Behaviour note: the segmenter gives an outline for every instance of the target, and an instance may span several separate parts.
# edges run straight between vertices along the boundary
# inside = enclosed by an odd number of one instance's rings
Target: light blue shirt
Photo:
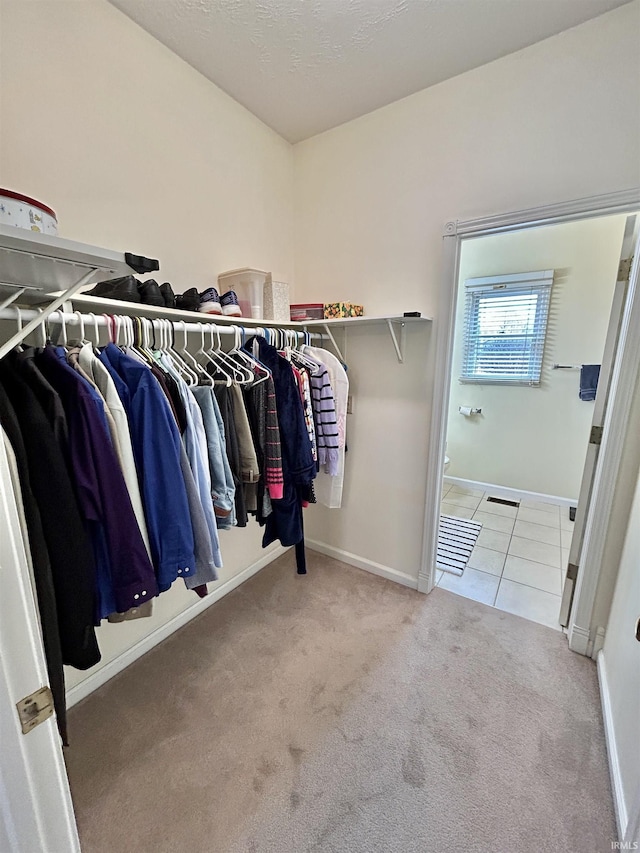
[[[182,438],[198,493],[210,539],[212,564],[208,554],[198,554],[199,548],[196,548],[197,577],[185,580],[189,588],[217,579],[215,568],[222,568],[222,562],[216,521],[211,494],[211,481],[208,460],[206,436],[201,411],[189,387],[175,368],[171,358],[167,353],[162,353],[159,360],[162,365],[176,381],[186,412],[186,428]]]

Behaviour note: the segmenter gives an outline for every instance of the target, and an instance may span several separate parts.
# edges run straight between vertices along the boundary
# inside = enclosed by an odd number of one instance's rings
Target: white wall
[[[637,43],[640,3],[636,2],[526,49],[414,95],[295,146],[295,194],[296,295],[302,300],[349,299],[363,303],[368,314],[419,310],[438,319],[437,295],[441,270],[441,237],[445,221],[454,218],[466,219],[625,189],[640,183],[640,105],[637,93],[640,58]],[[411,561],[413,575],[423,527],[406,514],[403,474],[412,459],[424,465],[427,434],[422,449],[406,438],[404,411],[388,414],[388,425],[402,443],[385,483],[386,517],[400,544],[393,558],[399,565]],[[376,551],[356,529],[359,517],[348,507],[339,526],[318,530],[309,522],[313,538],[331,537],[331,545],[377,560]],[[433,335],[418,367],[406,366],[416,380],[415,398],[427,423],[433,389]],[[373,461],[386,452],[385,445],[363,431],[351,437]],[[365,505],[373,496],[354,482],[349,505]],[[365,522],[373,532],[378,522],[375,512]]]
[[[574,222],[468,240],[462,245],[447,438],[450,476],[577,500],[583,469],[594,404],[579,400],[579,370],[552,370],[552,364],[601,364],[626,219],[625,215]],[[540,387],[460,384],[463,354],[465,303],[464,279],[546,269],[555,270]],[[460,405],[482,408],[482,415],[465,418],[457,412]]]
[[[215,282],[218,272],[246,265],[273,271],[274,278],[290,282],[293,270],[293,158],[291,145],[104,0],[1,0],[0,13],[2,40],[1,60],[0,184],[42,200],[57,211],[60,236],[113,249],[140,253],[161,259],[160,281],[170,280],[178,293],[194,285],[200,290]]]
[[[640,800],[640,718],[638,711],[640,704],[640,645],[634,637],[635,625],[640,613],[640,481],[638,479],[629,520],[605,641],[599,666],[604,669],[608,693],[605,697],[605,707],[608,700],[610,712],[609,719],[604,720],[609,723],[609,753],[617,772],[613,779],[621,823],[626,824],[626,816],[631,817]]]
[[[338,559],[360,558],[362,566],[409,585],[416,586],[422,543],[420,534],[424,521],[425,490],[427,463],[425,450],[427,439],[427,377],[425,358],[432,332],[431,324],[407,324],[404,364],[399,363],[386,324],[349,329],[346,345],[341,349],[348,365],[349,392],[353,400],[353,413],[347,416],[347,437],[346,472],[341,509],[327,509],[317,504],[305,511],[305,532],[308,538],[339,549],[326,552]]]
[[[32,195],[57,210],[61,236],[110,248],[144,254],[161,259],[160,281],[170,280],[178,293],[193,285],[202,290],[224,270],[246,265],[273,271],[275,278],[289,282],[293,266],[293,156],[291,146],[104,0],[58,0],[51,2],[2,0],[0,185]],[[153,618],[98,629],[103,661],[88,673],[68,670],[68,687],[77,683],[200,601],[178,583],[156,601]],[[250,528],[220,534],[224,563],[219,585],[262,557],[261,530],[252,522]]]

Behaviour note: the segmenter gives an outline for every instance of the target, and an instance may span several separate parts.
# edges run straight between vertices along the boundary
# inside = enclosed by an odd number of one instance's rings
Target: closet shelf
[[[61,293],[76,285],[81,278],[91,272],[95,274],[90,280],[95,282],[117,276],[132,274],[133,270],[125,263],[124,254],[83,244],[57,237],[32,232],[13,226],[0,226],[0,299],[12,289],[23,287],[27,289],[20,302],[36,303],[53,294]]]
[[[99,248],[53,236],[35,233],[12,226],[0,226],[0,311],[13,303],[41,307],[41,314],[25,325],[22,330],[0,346],[0,359],[22,340],[51,313],[70,301],[78,309],[101,313],[133,315],[177,321],[213,321],[218,324],[240,326],[246,328],[286,328],[324,332],[331,341],[338,355],[342,356],[333,333],[334,329],[386,324],[399,362],[403,361],[406,324],[431,322],[431,317],[371,316],[283,323],[274,321],[204,315],[146,305],[92,297],[78,291],[103,280],[129,274],[135,271],[126,263],[124,253]]]
[[[399,362],[403,364],[404,356],[405,330],[407,324],[423,324],[432,322],[431,318],[398,315],[388,316],[367,316],[326,320],[315,320],[282,322],[269,320],[259,320],[241,317],[231,317],[171,309],[111,299],[100,298],[77,292],[70,300],[75,308],[95,313],[120,314],[144,317],[151,319],[164,318],[176,322],[211,322],[225,326],[236,326],[246,329],[271,328],[286,328],[303,331],[321,331],[329,337],[339,357],[344,360],[339,346],[333,334],[334,329],[386,324]]]
[[[431,318],[394,316],[367,316],[326,320],[291,321],[286,322],[261,319],[254,319],[242,317],[231,317],[165,308],[111,299],[99,298],[82,293],[76,293],[71,300],[78,309],[94,311],[92,313],[126,314],[152,318],[163,318],[175,321],[211,321],[217,324],[242,326],[249,328],[279,327],[303,330],[307,328],[330,327],[338,327],[356,325],[379,324],[390,320],[393,324],[431,322]]]
[[[25,338],[31,331],[82,287],[98,281],[132,273],[123,253],[102,249],[53,236],[36,233],[13,226],[0,226],[0,310],[13,303],[43,306],[41,314],[0,346],[0,359]]]

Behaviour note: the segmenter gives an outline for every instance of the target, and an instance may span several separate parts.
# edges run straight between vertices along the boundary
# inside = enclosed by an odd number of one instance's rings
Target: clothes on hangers
[[[218,530],[248,524],[247,509],[264,528],[263,548],[275,541],[295,546],[298,573],[305,573],[303,507],[314,500],[315,474],[343,484],[347,375],[328,352],[312,348],[294,364],[261,336],[254,339],[256,363],[236,349],[229,375],[240,381],[190,385],[199,378],[167,350],[151,351],[149,340],[139,337],[135,347],[122,349],[111,342],[98,352],[86,341],[68,348],[49,344],[40,350],[13,351],[0,364],[0,419],[27,558],[32,568],[50,677],[62,738],[67,741],[62,663],[85,669],[101,659],[94,628],[104,617],[114,622],[150,614],[153,596],[168,589],[178,577],[201,596],[207,593],[206,583],[216,580],[222,560]],[[346,389],[334,390],[336,378]]]
[[[318,469],[323,470],[329,475],[334,476],[338,475],[339,461],[339,436],[334,394],[327,368],[320,362],[316,360],[317,370],[310,372],[312,402],[318,447]]]
[[[42,523],[42,533],[31,537],[32,550],[41,547],[43,542],[49,556],[54,584],[60,641],[64,663],[83,670],[91,667],[101,659],[94,628],[95,614],[94,604],[96,568],[90,540],[82,516],[72,478],[53,430],[28,381],[32,374],[31,367],[23,374],[24,361],[17,358],[18,354],[10,353],[0,364],[0,403],[5,402],[4,414],[0,416],[5,427],[10,417],[7,406],[9,402],[15,419],[14,432],[8,433],[16,454],[25,456],[21,479],[34,495]]]
[[[301,348],[303,353],[310,356],[324,365],[327,371],[333,392],[338,434],[338,458],[334,474],[329,474],[324,471],[320,471],[314,485],[317,501],[330,508],[340,508],[342,499],[345,465],[347,414],[347,408],[349,392],[349,380],[345,369],[342,363],[333,353],[321,348],[305,345]]]
[[[222,420],[224,431],[226,453],[234,485],[234,501],[236,521],[236,527],[246,527],[248,519],[244,489],[242,487],[242,474],[238,436],[235,423],[232,392],[226,383],[214,381],[213,387]]]
[[[120,455],[121,466],[136,518],[147,552],[151,554],[149,539],[137,474],[127,416],[113,379],[105,366],[94,353],[92,344],[86,343],[81,346],[78,356],[78,363],[92,380],[104,399],[114,421]]]
[[[226,443],[223,422],[212,385],[200,385],[190,388],[201,410],[204,425],[211,484],[211,492],[218,529],[228,529],[236,524],[234,503],[235,487],[226,452]]]
[[[156,579],[134,513],[121,470],[110,439],[99,395],[66,362],[58,350],[49,344],[36,357],[36,364],[61,397],[69,425],[70,459],[75,478],[79,503],[85,518],[91,526],[97,558],[99,599],[97,605],[99,619],[105,618],[113,611],[123,612],[154,597],[157,593]]]
[[[177,578],[189,575],[194,571],[194,540],[185,485],[180,464],[180,434],[167,400],[150,369],[126,355],[111,342],[101,352],[101,361],[108,363],[121,380],[118,391],[124,386],[126,391],[121,398],[128,416],[134,454],[141,484],[153,561],[160,593],[166,591]]]
[[[265,380],[243,389],[245,405],[258,460],[260,478],[255,487],[255,514],[259,523],[263,523],[266,518],[272,511],[271,499],[281,499],[283,495],[282,457],[274,388],[272,379],[269,375]]]
[[[258,359],[270,370],[273,379],[282,453],[283,497],[279,500],[272,500],[272,511],[265,520],[265,531],[263,537],[263,548],[277,540],[286,546],[296,545],[297,573],[306,573],[305,560],[304,561],[302,504],[310,499],[312,483],[316,473],[316,467],[312,454],[312,450],[297,382],[293,372],[291,363],[262,337],[256,337],[247,343],[247,347],[255,339]]]
[[[159,360],[176,383],[184,407],[186,419],[186,427],[183,437],[183,442],[193,477],[206,528],[208,532],[209,546],[205,555],[200,560],[196,552],[196,577],[191,577],[186,581],[188,589],[217,579],[217,568],[222,568],[222,563],[216,521],[211,494],[212,488],[208,460],[208,451],[202,413],[191,390],[175,369],[169,355],[164,353]]]
[[[311,394],[311,388],[308,370],[302,366],[292,364],[292,370],[296,379],[298,384],[298,388],[303,408],[305,423],[311,446],[312,457],[317,467],[318,461],[318,454],[314,416]]]

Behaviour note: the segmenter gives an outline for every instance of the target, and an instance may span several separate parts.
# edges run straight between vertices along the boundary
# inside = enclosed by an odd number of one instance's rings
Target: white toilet
[[[445,454],[444,460],[444,464],[443,473],[446,473],[450,463],[450,458],[446,455]]]

